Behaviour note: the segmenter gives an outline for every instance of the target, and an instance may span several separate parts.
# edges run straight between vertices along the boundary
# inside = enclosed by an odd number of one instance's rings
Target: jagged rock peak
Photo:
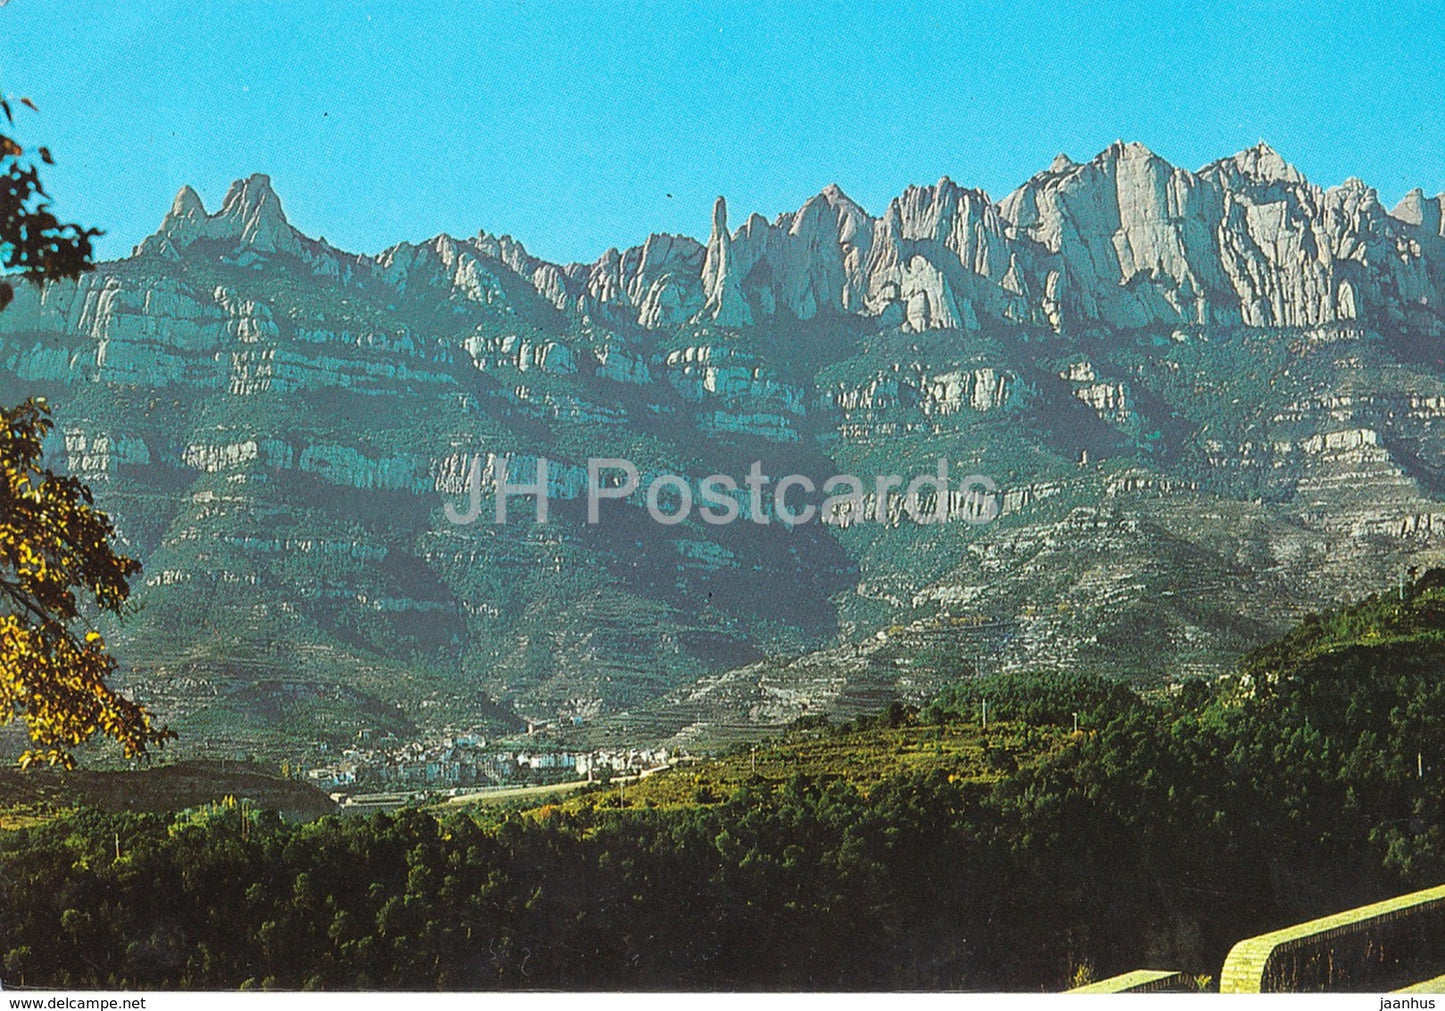
[[[196,219],[206,217],[206,212],[202,200],[193,188],[188,185],[183,185],[177,193],[167,218],[181,218]]]
[[[1060,152],[1052,160],[1047,171],[1051,173],[1057,173],[1066,171],[1076,166],[1076,164],[1066,153]]]
[[[178,255],[176,237],[189,235],[204,224],[208,216],[201,198],[191,186],[183,185],[177,193],[157,232],[145,240],[133,250],[135,254],[150,253],[173,258]],[[183,239],[181,245],[190,244]]]
[[[727,234],[727,207],[725,197],[719,195],[714,202],[712,217],[712,238]]]
[[[275,193],[269,176],[262,173],[254,173],[246,179],[232,182],[223,201],[221,213],[236,213],[245,215],[266,214],[273,214],[285,220],[281,207],[279,198]]]
[[[1245,177],[1264,182],[1300,183],[1304,181],[1303,175],[1266,142],[1262,140],[1253,146],[1237,153],[1233,157],[1214,162],[1213,166],[1232,168]]]
[[[703,268],[703,294],[706,301],[698,320],[709,319],[721,325],[737,326],[751,324],[753,320],[751,309],[742,294],[740,273],[731,253],[731,239],[727,223],[727,208],[725,198],[720,195],[714,203],[712,227]]]
[[[531,254],[522,242],[509,234],[494,235],[482,229],[470,240],[472,245],[485,254],[501,260],[514,270],[525,275],[534,270],[544,262]]]
[[[1391,211],[1391,216],[1408,224],[1421,225],[1423,220],[1424,207],[1426,199],[1422,188],[1416,187],[1407,193]]]
[[[1423,190],[1417,187],[1408,193],[1390,213],[1396,219],[1435,235],[1445,235],[1445,193],[1429,198],[1425,196]]]
[[[1094,158],[1093,162],[1101,164],[1122,159],[1154,159],[1159,157],[1145,145],[1137,141],[1125,142],[1121,140],[1116,140]]]
[[[823,189],[819,195],[831,207],[843,214],[866,216],[866,212],[859,204],[846,194],[837,183],[830,183]]]
[[[219,217],[229,218],[239,226],[241,242],[260,251],[285,251],[287,247],[295,244],[295,237],[268,176],[259,173],[232,184],[223,203]]]
[[[1352,176],[1346,178],[1343,183],[1334,189],[1355,199],[1370,202],[1378,201],[1376,191],[1363,180],[1357,177]]]
[[[137,253],[152,253],[172,257],[197,241],[206,240],[233,246],[232,253],[248,250],[254,253],[285,253],[301,255],[300,237],[289,224],[268,176],[258,173],[231,184],[218,212],[208,215],[200,198],[190,186],[184,186],[178,193],[158,232],[137,247]]]

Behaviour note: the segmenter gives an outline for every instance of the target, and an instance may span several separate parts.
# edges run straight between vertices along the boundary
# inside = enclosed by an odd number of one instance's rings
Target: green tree
[[[22,756],[24,766],[38,761],[73,765],[72,748],[99,733],[117,739],[128,757],[139,755],[171,735],[154,727],[145,710],[106,685],[116,665],[99,633],[86,627],[81,601],[92,601],[97,609],[119,614],[129,592],[128,579],[140,570],[139,563],[114,551],[114,525],[94,504],[90,490],[73,477],[59,476],[42,466],[42,444],[53,424],[45,401],[32,399],[11,410],[0,409],[0,723],[23,717],[35,746]],[[35,165],[8,130],[0,134],[0,270],[0,310],[14,299],[14,277],[35,284],[74,279],[93,266],[91,240],[98,231],[60,222],[51,211]],[[0,112],[13,127],[11,102],[0,93]],[[53,163],[48,149],[35,150],[42,163]],[[18,101],[33,110],[35,104],[23,98]]]
[[[0,281],[0,310],[8,305],[14,298],[12,279],[16,276],[39,286],[50,280],[75,279],[93,266],[92,239],[102,233],[76,224],[62,224],[51,211],[35,164],[26,158],[26,151],[7,130],[0,134],[0,267],[8,276]],[[13,108],[8,98],[0,92],[0,114],[4,115],[8,127],[14,127]],[[45,165],[54,163],[49,150],[43,146],[35,149],[35,153]],[[35,105],[29,98],[19,98],[19,102],[33,110]]]

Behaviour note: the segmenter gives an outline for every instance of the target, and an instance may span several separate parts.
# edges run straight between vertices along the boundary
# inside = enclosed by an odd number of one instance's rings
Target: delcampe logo
[[[677,525],[696,513],[703,522],[716,526],[742,521],[765,525],[775,522],[791,527],[816,521],[834,524],[890,522],[901,514],[922,525],[958,521],[977,526],[993,521],[1002,510],[996,483],[982,474],[969,474],[955,484],[950,478],[948,460],[939,458],[934,471],[906,479],[900,475],[880,475],[867,479],[851,474],[832,475],[819,482],[804,474],[789,474],[776,479],[764,472],[762,461],[754,461],[741,479],[719,473],[697,480],[673,473],[642,474],[632,461],[614,457],[588,458],[584,479],[576,466],[561,465],[568,473],[559,475],[546,457],[535,458],[529,481],[524,478],[527,463],[496,455],[485,469],[493,503],[490,518],[495,525],[508,523],[510,498],[532,498],[536,523],[547,523],[551,499],[585,497],[588,525],[601,523],[604,500],[631,500],[645,506],[650,518],[662,525]],[[468,473],[465,508],[445,503],[447,521],[460,526],[475,523],[483,514],[483,457],[473,456]]]

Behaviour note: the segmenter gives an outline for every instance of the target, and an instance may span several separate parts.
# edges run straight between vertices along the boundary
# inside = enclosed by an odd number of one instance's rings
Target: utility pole
[[[1417,752],[1417,778],[1423,779],[1423,752]]]
[[[756,776],[756,755],[757,747],[755,743],[751,748],[751,776],[755,778]]]
[[[1076,735],[1079,731],[1079,716],[1078,712],[1073,712],[1073,731]]]

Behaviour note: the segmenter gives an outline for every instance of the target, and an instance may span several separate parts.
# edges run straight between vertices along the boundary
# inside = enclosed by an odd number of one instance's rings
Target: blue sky
[[[1117,138],[1137,141],[1191,169],[1265,138],[1318,184],[1333,185],[1354,174],[1372,184],[1389,206],[1413,186],[1445,191],[1445,20],[1439,1],[1351,3],[944,3],[723,3],[501,0],[479,3],[153,0],[12,0],[0,10],[0,88],[34,98],[41,112],[20,111],[17,133],[23,144],[48,144],[59,163],[43,174],[62,217],[107,229],[100,253],[120,256],[155,228],[178,187],[190,182],[213,210],[232,178],[269,173],[294,225],[348,250],[367,252],[438,233],[509,232],[546,259],[587,260],[661,230],[705,236],[715,195],[726,195],[735,224],[753,210],[774,217],[834,181],[874,214],[907,185],[947,176],[1000,198],[1062,151],[1085,160]]]

